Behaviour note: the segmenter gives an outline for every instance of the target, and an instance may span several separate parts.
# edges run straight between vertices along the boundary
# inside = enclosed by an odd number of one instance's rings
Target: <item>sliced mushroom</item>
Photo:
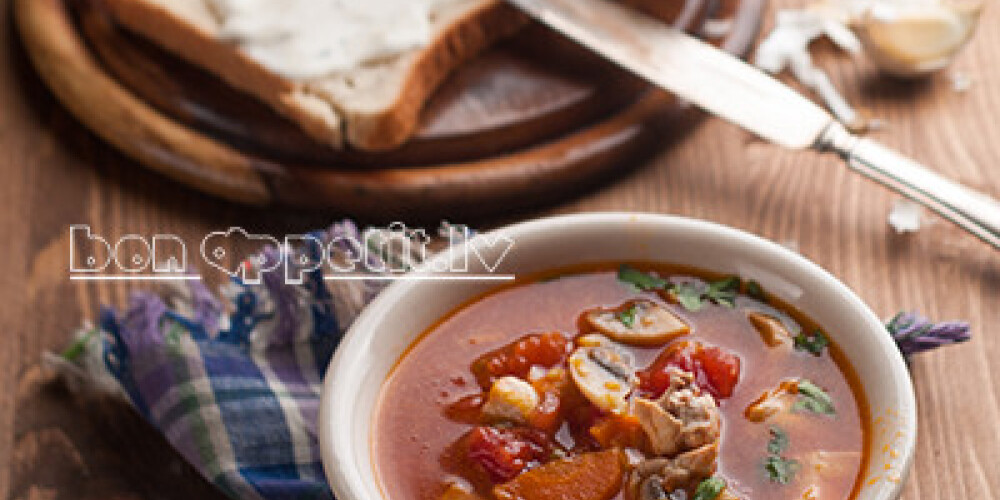
[[[580,346],[575,349],[569,359],[570,376],[582,394],[592,403],[603,411],[621,413],[627,409],[627,397],[632,392],[636,379],[633,359],[628,354],[618,349],[610,342],[595,335],[589,335],[579,340]]]
[[[643,480],[639,487],[638,500],[671,500],[671,496],[663,487],[662,477],[655,475],[650,475]]]
[[[744,415],[747,420],[757,423],[762,422],[777,414],[789,410],[794,404],[798,394],[798,383],[793,380],[786,380],[781,382],[778,386],[763,394],[749,406],[745,410]]]
[[[667,343],[690,332],[690,326],[673,313],[660,305],[648,300],[635,300],[627,303],[617,310],[596,310],[586,313],[585,319],[592,327],[616,341],[634,345],[658,345]]]
[[[773,348],[784,346],[791,347],[794,341],[794,336],[785,326],[782,321],[772,316],[759,312],[747,312],[747,318],[760,335],[766,345]]]

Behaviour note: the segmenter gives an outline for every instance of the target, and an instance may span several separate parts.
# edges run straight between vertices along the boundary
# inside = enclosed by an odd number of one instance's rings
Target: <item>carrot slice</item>
[[[629,415],[612,415],[602,418],[589,429],[590,434],[602,448],[622,447],[642,449],[645,435],[641,425],[636,417]]]
[[[608,450],[599,452],[585,453],[570,458],[554,461],[525,472],[508,482],[495,487],[493,492],[496,500],[608,500],[616,496],[621,490],[624,474],[622,453],[618,450]]]

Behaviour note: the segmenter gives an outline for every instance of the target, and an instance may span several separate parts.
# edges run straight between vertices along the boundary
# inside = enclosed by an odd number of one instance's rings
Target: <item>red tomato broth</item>
[[[786,356],[768,348],[740,310],[711,305],[692,313],[653,292],[636,292],[617,280],[617,263],[576,267],[527,277],[467,302],[424,332],[399,361],[382,388],[374,424],[372,444],[376,472],[385,497],[392,500],[438,500],[447,481],[457,479],[487,499],[492,485],[486,474],[463,473],[459,480],[455,472],[468,472],[457,445],[474,425],[446,417],[448,407],[461,399],[483,394],[470,365],[485,353],[505,347],[528,334],[560,332],[570,340],[582,333],[580,315],[595,308],[614,308],[638,296],[667,306],[692,326],[692,332],[667,345],[692,340],[736,354],[740,362],[740,377],[730,397],[719,402],[723,421],[717,476],[724,477],[743,499],[800,498],[804,487],[775,484],[767,479],[761,467],[770,437],[768,423],[752,423],[742,416],[746,407],[784,378],[805,377],[829,392],[838,411],[834,417],[803,416],[800,423],[786,429],[791,441],[785,455],[795,457],[814,450],[862,452],[853,474],[844,475],[822,498],[848,499],[857,495],[866,463],[869,415],[858,379],[840,351],[833,344],[819,357],[799,351]],[[693,276],[714,280],[716,275],[678,266],[634,265],[640,269],[666,276]],[[629,348],[641,370],[650,366],[667,346]],[[769,297],[770,304],[795,320],[806,331],[814,331],[818,325],[794,310]],[[836,423],[837,432],[829,432],[829,424]]]

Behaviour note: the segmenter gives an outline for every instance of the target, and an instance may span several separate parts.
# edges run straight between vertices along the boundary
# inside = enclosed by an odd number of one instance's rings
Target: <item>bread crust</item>
[[[408,70],[406,81],[394,104],[381,113],[369,114],[354,113],[345,109],[347,139],[352,145],[365,150],[387,150],[400,146],[410,138],[419,125],[420,114],[426,102],[454,70],[480,53],[496,41],[514,33],[528,23],[528,17],[502,1],[491,1],[468,13],[465,19],[453,24],[453,28],[438,33],[426,50],[420,51]]]
[[[220,26],[204,0],[103,0],[112,15],[121,25],[161,46],[191,63],[219,77],[233,88],[256,97],[295,123],[314,140],[337,148],[348,147],[372,151],[390,150],[404,144],[416,131],[424,104],[445,79],[459,66],[499,39],[515,32],[528,21],[524,15],[500,0],[481,0],[440,30],[423,49],[396,57],[387,67],[400,74],[388,74],[397,81],[391,95],[382,105],[358,106],[350,94],[359,89],[347,89],[337,82],[352,79],[349,73],[315,80],[293,80],[274,73],[249,56],[236,45],[222,40],[219,35]]]

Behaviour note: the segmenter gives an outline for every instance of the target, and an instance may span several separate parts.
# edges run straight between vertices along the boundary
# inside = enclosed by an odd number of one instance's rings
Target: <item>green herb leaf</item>
[[[793,410],[800,411],[804,411],[824,415],[833,415],[836,413],[834,403],[831,397],[822,389],[810,381],[805,379],[800,379],[798,383],[799,398],[793,406]]]
[[[671,288],[670,292],[684,308],[692,312],[698,312],[703,306],[703,290],[696,283],[684,283],[676,284]]]
[[[816,356],[820,356],[823,352],[825,348],[829,346],[830,341],[822,331],[816,330],[811,335],[804,332],[799,333],[794,339],[794,345],[797,350],[808,352]]]
[[[624,326],[628,328],[632,328],[635,322],[638,311],[638,305],[633,305],[625,310],[618,313],[617,318]]]
[[[748,296],[754,299],[762,302],[767,303],[767,299],[766,294],[760,284],[755,281],[751,280],[746,282],[746,292]]]
[[[633,286],[639,290],[646,291],[666,288],[668,284],[666,280],[640,271],[627,265],[622,264],[619,268],[618,273],[618,280]]]
[[[723,491],[727,486],[725,480],[719,477],[714,477],[703,480],[698,486],[691,500],[714,500],[720,496]]]
[[[729,307],[735,307],[735,301],[743,284],[739,278],[734,276],[710,283],[706,286],[694,282],[671,283],[664,279],[638,270],[627,265],[621,265],[618,271],[618,280],[631,286],[640,291],[661,290],[667,290],[686,309],[693,312],[699,311],[704,305],[706,301]]]
[[[741,280],[737,277],[730,277],[719,281],[711,282],[707,286],[694,282],[684,282],[671,284],[669,291],[685,309],[694,312],[698,311],[708,302],[729,307],[735,307],[735,301],[741,286]]]
[[[789,438],[786,432],[782,429],[775,426],[769,427],[770,438],[767,444],[767,450],[768,454],[763,461],[763,468],[770,481],[783,485],[790,483],[801,467],[798,461],[781,456],[789,447]]]
[[[789,439],[787,433],[783,430],[773,425],[769,430],[771,437],[767,446],[768,453],[772,455],[780,455],[786,450],[789,444]]]
[[[765,458],[764,465],[764,469],[770,481],[784,485],[790,483],[801,468],[800,464],[797,460],[789,459],[776,455],[772,455]]]
[[[720,305],[731,307],[735,307],[735,301],[741,286],[741,280],[737,277],[733,276],[709,284],[705,294],[707,298]]]
[[[742,282],[740,278],[735,276],[730,276],[721,280],[713,282],[709,284],[709,293],[718,292],[730,292],[734,293],[738,292],[741,286]]]

